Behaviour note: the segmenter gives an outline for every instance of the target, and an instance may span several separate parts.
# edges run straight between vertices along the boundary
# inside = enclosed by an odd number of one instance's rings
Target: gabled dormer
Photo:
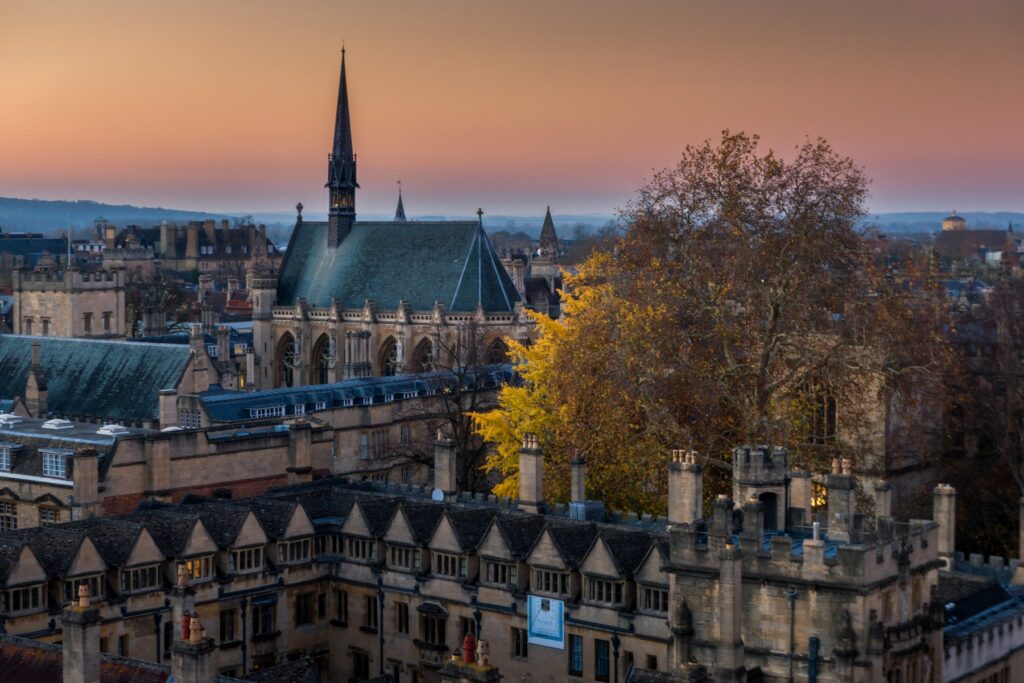
[[[525,587],[525,572],[521,572],[521,560],[515,556],[508,539],[498,522],[500,518],[495,517],[486,531],[477,551],[481,563],[480,580],[481,584],[499,588],[518,590]]]
[[[470,576],[469,558],[467,550],[462,547],[452,521],[450,514],[447,510],[440,520],[428,544],[431,561],[431,573],[434,577],[456,580],[467,580]]]
[[[80,585],[87,583],[93,602],[103,601],[107,597],[106,574],[108,566],[101,556],[95,545],[90,538],[83,533],[64,576],[63,587],[63,602],[68,603],[78,598],[78,589]]]
[[[364,511],[362,501],[357,501],[351,508],[342,528],[342,534],[345,542],[344,555],[347,561],[368,564],[375,564],[378,560],[378,540],[373,536]]]
[[[626,578],[620,572],[612,555],[603,538],[599,536],[595,539],[580,568],[583,579],[583,600],[590,605],[621,608],[629,604],[626,586]]]
[[[161,564],[165,561],[165,557],[150,534],[145,528],[141,528],[135,537],[124,564],[117,569],[119,591],[122,595],[142,593],[156,590],[161,588]]]
[[[179,558],[184,565],[191,585],[212,581],[215,577],[215,556],[219,549],[212,535],[200,518],[195,518]]]
[[[29,546],[21,544],[2,544],[0,548],[0,558],[6,561],[0,562],[0,567],[7,569],[0,585],[0,611],[11,616],[42,612],[47,609],[46,572]]]
[[[295,505],[285,530],[284,535],[278,542],[278,563],[284,565],[295,565],[309,562],[312,556],[314,527],[305,510],[301,505]]]
[[[265,565],[265,552],[269,539],[262,526],[254,513],[249,511],[242,523],[236,536],[230,547],[226,552],[227,558],[226,568],[229,574],[243,574],[256,573],[262,571]]]
[[[637,585],[637,609],[641,612],[659,616],[667,615],[669,590],[668,573],[662,570],[669,562],[668,544],[661,541],[655,541],[641,561],[634,577]]]
[[[423,564],[423,549],[418,546],[414,532],[407,513],[401,506],[392,519],[384,538],[386,546],[386,554],[385,561],[388,568],[396,571],[407,572],[419,572]]]

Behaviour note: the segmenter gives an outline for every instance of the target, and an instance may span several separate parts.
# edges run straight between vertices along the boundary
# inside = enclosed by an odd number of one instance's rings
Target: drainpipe
[[[248,642],[247,625],[248,607],[249,603],[248,598],[243,597],[240,602],[242,641],[241,650],[242,648],[242,668],[243,676],[247,675],[247,646]]]
[[[794,683],[794,659],[795,637],[795,604],[798,594],[796,590],[791,588],[786,594],[788,600],[790,615],[789,644],[787,657],[788,675],[788,683]]]
[[[619,683],[619,653],[621,640],[617,633],[612,635],[611,641],[613,649],[613,657],[614,675],[613,679],[614,683]]]
[[[161,660],[161,624],[163,615],[160,611],[153,613],[154,626],[156,639],[156,657],[155,661],[160,664]]]
[[[820,641],[817,636],[812,636],[809,641],[808,670],[808,683],[817,683],[817,661]]]
[[[385,642],[383,625],[384,621],[385,599],[385,595],[383,585],[383,576],[378,576],[377,584],[379,608],[379,616],[377,625],[379,637],[379,673],[382,677],[385,673],[384,658],[384,646]]]

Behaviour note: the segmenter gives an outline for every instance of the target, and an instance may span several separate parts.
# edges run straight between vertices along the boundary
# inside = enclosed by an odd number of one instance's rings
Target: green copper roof
[[[293,305],[300,297],[316,307],[328,307],[335,298],[345,309],[359,309],[368,300],[374,300],[379,309],[394,309],[402,299],[415,310],[430,310],[438,300],[451,311],[467,312],[476,310],[479,302],[486,312],[511,311],[520,296],[482,228],[476,221],[459,222],[357,222],[337,248],[327,247],[327,222],[304,222],[296,226],[280,273],[277,300],[279,305]]]
[[[41,343],[40,355],[47,386],[48,411],[58,415],[99,418],[112,421],[145,421],[159,419],[159,390],[176,388],[189,360],[191,351],[188,345],[157,344],[11,335],[0,335],[0,400],[24,395],[31,361],[32,343],[37,341]]]

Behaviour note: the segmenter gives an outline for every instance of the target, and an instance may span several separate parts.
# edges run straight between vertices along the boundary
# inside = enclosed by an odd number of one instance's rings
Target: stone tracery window
[[[399,363],[398,346],[394,338],[389,338],[383,345],[380,357],[381,359],[381,374],[385,376],[392,376],[397,374],[399,369]]]

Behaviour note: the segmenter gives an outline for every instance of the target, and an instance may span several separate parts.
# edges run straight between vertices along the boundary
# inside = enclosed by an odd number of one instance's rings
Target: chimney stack
[[[702,517],[703,478],[702,467],[699,463],[697,453],[693,451],[672,450],[668,476],[668,523],[672,525],[691,524]]]
[[[73,469],[72,473],[73,487],[72,520],[86,519],[98,516],[100,511],[99,462],[99,455],[95,449],[86,449],[75,453],[73,457]]]
[[[230,328],[226,326],[218,326],[216,332],[217,360],[223,364],[231,360],[230,345]]]
[[[63,683],[101,683],[100,667],[99,626],[101,619],[98,609],[91,606],[88,583],[84,581],[78,588],[79,600],[63,610],[62,618],[63,624]]]
[[[48,413],[47,384],[45,374],[41,365],[41,345],[40,341],[33,341],[32,346],[32,358],[29,375],[26,381],[25,396],[26,407],[33,418],[45,419]]]
[[[582,456],[577,456],[572,459],[570,463],[571,475],[571,481],[570,502],[579,504],[586,500],[585,491],[585,475],[586,459]]]
[[[956,491],[951,485],[939,483],[933,491],[933,520],[939,524],[937,550],[939,559],[945,562],[947,568],[952,568],[955,549],[956,497]]]
[[[201,621],[197,615],[192,615],[188,620],[189,637],[174,643],[171,650],[172,656],[171,672],[175,683],[214,683],[217,674],[214,668],[212,655],[214,648],[213,638],[207,638]]]
[[[850,473],[850,461],[846,459],[841,460],[833,459],[833,473],[827,476],[828,500],[828,534],[830,538],[839,541],[850,541],[852,532],[854,528],[855,504],[855,479]]]
[[[877,480],[874,485],[875,514],[876,518],[887,518],[892,516],[892,497],[891,486],[886,480]]]
[[[456,443],[438,428],[434,449],[434,482],[435,490],[439,490],[446,500],[453,500],[458,494],[457,476]]]
[[[520,486],[519,503],[519,508],[524,511],[534,513],[541,512],[543,505],[543,456],[537,436],[533,434],[526,434],[519,452],[519,482]]]

